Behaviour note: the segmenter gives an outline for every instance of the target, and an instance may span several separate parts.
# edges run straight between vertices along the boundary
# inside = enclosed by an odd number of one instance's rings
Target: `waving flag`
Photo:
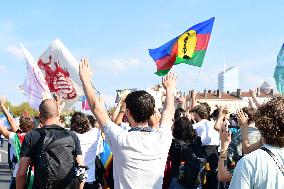
[[[44,95],[50,98],[52,98],[47,84],[41,72],[34,59],[27,49],[21,44],[20,43],[25,58],[26,60],[27,71],[27,75],[24,83],[20,86],[20,90],[24,92],[24,94],[26,94],[28,98],[28,102],[30,106],[37,110],[39,110],[39,106],[42,101],[42,96]]]
[[[72,106],[78,101],[80,97],[84,95],[81,83],[79,76],[79,63],[67,48],[63,44],[59,39],[55,39],[42,55],[38,58],[37,63],[38,66],[42,72],[45,80],[52,95],[55,94],[61,98],[64,103],[65,101],[65,106],[63,110],[67,110]]]
[[[149,53],[150,55],[156,63],[157,69],[156,75],[162,76],[166,75],[173,66],[181,63],[185,63],[191,65],[200,67],[202,66],[205,55],[209,41],[215,18],[212,18],[203,22],[191,27],[182,34],[158,48],[154,49],[149,49]]]
[[[277,65],[274,72],[274,77],[276,84],[277,88],[279,92],[283,97],[284,93],[284,44],[283,44],[277,57]]]

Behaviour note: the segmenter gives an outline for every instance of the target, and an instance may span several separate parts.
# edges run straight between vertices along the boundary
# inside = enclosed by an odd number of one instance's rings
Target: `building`
[[[235,90],[239,89],[239,68],[233,66],[218,74],[218,87],[219,91],[223,92],[232,91],[237,91]]]
[[[209,91],[204,90],[204,92],[197,95],[197,102],[201,103],[205,102],[208,103],[211,108],[212,112],[215,108],[216,109],[217,104],[219,106],[227,106],[230,112],[237,112],[235,111],[244,107],[249,107],[249,98],[251,98],[251,96],[249,92],[244,92],[237,88],[237,92],[221,92],[218,90],[213,91],[211,90],[207,90]],[[262,104],[268,101],[274,96],[273,89],[271,90],[269,94],[265,93],[259,89],[257,89],[257,94],[256,94],[258,102]],[[190,102],[190,93],[187,97],[187,98]]]

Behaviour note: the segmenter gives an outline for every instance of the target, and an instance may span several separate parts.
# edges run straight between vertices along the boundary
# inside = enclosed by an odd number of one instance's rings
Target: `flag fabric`
[[[80,97],[84,95],[81,82],[79,76],[79,63],[71,53],[58,38],[51,43],[51,44],[45,51],[37,60],[37,64],[41,71],[52,95],[54,94],[60,97],[63,102],[65,102],[65,106],[62,111],[68,110],[71,107],[78,101]]]
[[[21,149],[21,145],[24,139],[25,135],[25,133],[20,133],[18,132],[14,135],[13,140],[12,138],[14,149],[16,159],[17,157],[17,162],[20,162],[20,155]],[[34,173],[33,168],[31,167],[28,168],[33,170],[30,171],[30,176],[29,173],[29,169],[27,175],[29,176],[28,184],[27,182],[26,184],[26,188],[31,189],[32,189],[34,177]]]
[[[80,97],[82,98],[78,101],[81,101],[82,105],[81,106],[82,111],[90,110],[90,109],[86,96],[82,96],[84,97]]]
[[[20,43],[25,58],[26,60],[27,71],[27,75],[25,80],[23,84],[20,86],[20,90],[24,92],[27,96],[29,105],[37,110],[39,110],[39,106],[42,101],[42,98],[43,94],[44,94],[50,98],[52,98],[47,84],[41,72],[34,59],[27,49],[21,44]]]
[[[274,72],[274,77],[278,91],[283,97],[284,93],[284,44],[283,44],[277,57],[277,65]]]
[[[176,64],[184,63],[195,66],[201,67],[204,59],[212,30],[214,24],[215,18],[213,18],[198,24],[191,27],[179,36],[175,38],[158,48],[154,49],[149,49],[149,53],[153,60],[156,62],[157,70],[156,74],[159,76],[163,76],[167,74],[173,65],[178,65]]]
[[[6,127],[9,131],[11,127],[10,126],[9,122],[4,114],[1,114],[0,117],[0,125]],[[10,114],[12,115],[11,112]]]
[[[110,167],[110,164],[112,160],[112,153],[109,146],[104,139],[103,144],[103,150],[101,154],[100,152],[100,159],[102,163],[103,164],[106,171],[107,173]]]

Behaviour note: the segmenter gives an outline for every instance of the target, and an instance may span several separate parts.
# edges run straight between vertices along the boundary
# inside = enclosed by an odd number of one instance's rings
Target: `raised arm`
[[[257,99],[255,89],[250,89],[249,92],[251,96],[256,107],[259,108],[261,105]]]
[[[262,145],[262,139],[261,139],[257,142],[253,144],[250,144],[248,137],[248,117],[242,110],[238,110],[237,113],[237,115],[238,119],[242,134],[242,149],[244,154],[247,154],[255,150],[260,148]]]
[[[4,114],[8,121],[11,127],[11,131],[14,132],[15,132],[19,129],[18,125],[14,119],[5,106],[5,101],[3,97],[0,101],[0,105]]]
[[[195,90],[193,90],[192,93],[192,98],[191,96],[192,100],[191,105],[191,109],[193,109],[197,104],[197,98],[196,100],[197,94]]]
[[[118,125],[119,125],[121,124],[126,111],[126,104],[124,100],[122,99],[120,104],[119,107],[119,112],[114,122]]]
[[[231,141],[231,135],[228,131],[228,127],[229,126],[225,125],[220,132],[221,146],[220,154],[218,164],[218,172],[217,176],[219,181],[222,182],[230,182],[232,177],[231,173],[227,170],[227,163],[226,165],[228,147]]]
[[[91,69],[88,60],[89,59],[83,58],[81,61],[79,68],[79,71],[80,77],[83,87],[84,92],[86,96],[91,110],[95,117],[96,117],[101,128],[102,130],[104,126],[110,119],[107,112],[105,108],[100,102],[98,97],[96,94],[96,92],[91,83]]]
[[[227,114],[228,114],[228,110],[226,106],[225,107],[221,106],[219,108],[219,114],[217,119],[214,125],[214,129],[219,132],[221,132],[223,121]]]
[[[176,80],[177,78],[175,74],[171,72],[169,73],[168,73],[166,77],[163,78],[162,82],[164,87],[166,91],[165,107],[163,113],[162,111],[161,120],[160,124],[162,125],[165,125],[172,124],[172,122],[174,118],[174,113],[175,109],[174,104],[174,92],[176,88]]]

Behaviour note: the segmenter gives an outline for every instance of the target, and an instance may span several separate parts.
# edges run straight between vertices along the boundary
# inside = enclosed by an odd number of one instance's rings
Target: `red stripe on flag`
[[[155,61],[156,62],[157,70],[158,71],[162,70],[166,70],[170,69],[173,65],[176,59],[176,55],[178,50],[178,43],[175,43],[172,49],[171,54],[160,59]]]
[[[198,34],[196,35],[197,39],[197,41],[195,51],[206,50],[209,42],[210,37],[210,33],[206,34]]]

